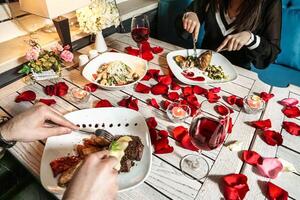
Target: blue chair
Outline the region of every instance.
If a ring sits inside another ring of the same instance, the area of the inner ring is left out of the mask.
[[[282,52],[280,54],[274,64],[272,64],[267,68],[262,70],[252,67],[252,71],[255,71],[258,75],[260,79],[268,84],[279,87],[285,87],[292,84],[300,86],[300,0],[282,0],[283,8],[283,19],[281,45]],[[176,17],[180,13],[193,1],[191,0],[159,0],[158,19],[158,33],[159,39],[187,48],[191,48],[192,41],[185,41],[178,37],[174,26]],[[198,46],[200,46],[204,33],[203,24],[201,28],[198,41]]]
[[[252,66],[252,70],[258,73],[259,78],[263,81],[271,85],[279,87],[286,87],[290,84],[300,86],[300,0],[283,0],[282,23],[281,49],[282,50],[274,64],[272,64],[267,68],[263,70],[257,69]]]

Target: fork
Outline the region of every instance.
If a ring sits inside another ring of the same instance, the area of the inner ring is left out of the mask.
[[[114,140],[114,136],[109,132],[103,129],[96,129],[96,131],[90,131],[79,129],[81,130],[78,130],[76,131],[81,133],[88,134],[95,134],[96,136],[100,136],[104,138],[110,142],[112,142]]]
[[[195,59],[197,56],[197,52],[196,45],[197,40],[196,37],[195,39],[193,35],[193,47],[194,55]]]

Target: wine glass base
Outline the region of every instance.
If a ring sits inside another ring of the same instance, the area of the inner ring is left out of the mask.
[[[209,170],[209,165],[207,161],[200,155],[196,155],[190,154],[191,155],[187,155],[181,159],[180,164],[180,168],[183,174],[191,179],[192,177],[198,180],[207,177]]]

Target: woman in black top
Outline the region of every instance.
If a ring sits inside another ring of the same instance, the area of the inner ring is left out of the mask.
[[[205,33],[202,45],[202,49],[209,49],[218,51],[230,60],[233,64],[250,69],[251,63],[258,68],[266,68],[269,64],[273,63],[280,52],[281,20],[282,6],[281,0],[196,0],[187,8],[185,13],[181,15],[177,21],[178,30],[182,36],[184,32],[192,33],[194,38],[198,38],[199,29],[201,24],[205,23]]]

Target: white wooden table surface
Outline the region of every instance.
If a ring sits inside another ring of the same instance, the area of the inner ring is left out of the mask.
[[[179,199],[183,200],[196,199],[223,199],[222,192],[219,187],[220,178],[230,173],[245,173],[248,177],[248,182],[250,189],[245,199],[265,199],[264,195],[265,189],[261,189],[263,182],[268,180],[256,174],[250,165],[244,164],[240,159],[237,152],[233,152],[222,146],[216,150],[203,152],[210,165],[210,172],[207,179],[199,180],[189,178],[183,175],[179,168],[179,162],[182,157],[187,154],[194,153],[178,146],[170,134],[169,138],[170,143],[174,148],[174,152],[169,154],[157,155],[153,154],[153,159],[152,170],[147,180],[140,186],[130,191],[118,194],[118,199],[144,199],[148,200],[171,199]],[[286,88],[284,89],[274,88],[260,81],[255,73],[238,67],[239,78],[233,82],[220,85],[222,89],[219,96],[229,96],[233,94],[239,97],[243,97],[250,93],[271,92],[276,95],[267,105],[266,112],[253,115],[246,114],[238,108],[234,108],[233,119],[234,124],[233,133],[227,137],[226,143],[236,140],[243,142],[243,150],[253,149],[264,156],[272,157],[277,156],[289,161],[291,161],[300,172],[300,138],[288,134],[281,130],[281,124],[284,118],[281,112],[282,108],[276,101],[289,96],[293,96],[300,99],[300,89],[295,87]],[[139,99],[139,105],[140,111],[146,118],[155,116],[158,122],[158,129],[163,130],[167,130],[178,125],[169,121],[164,110],[151,107],[147,105],[147,100],[153,97],[159,102],[165,98],[161,96],[154,96],[150,94],[144,94],[136,93],[132,87],[122,91],[107,91],[99,89],[91,95],[90,100],[84,104],[74,104],[69,101],[68,97],[52,97],[58,102],[53,107],[63,113],[67,113],[75,110],[93,107],[96,100],[103,99],[108,99],[113,105],[117,106],[117,102],[126,97],[132,96]],[[15,103],[14,99],[21,91],[34,90],[39,98],[48,98],[43,91],[44,86],[51,84],[51,82],[45,81],[32,85],[26,85],[20,80],[19,80],[0,90],[0,115],[7,115],[12,117],[32,106],[33,102],[27,102]],[[39,179],[40,163],[45,141],[38,141],[30,143],[17,143],[10,151],[31,173]],[[269,118],[272,120],[274,129],[281,131],[284,137],[284,141],[283,145],[277,148],[266,145],[257,134],[255,129],[245,123],[251,121],[262,119]],[[293,173],[284,173],[278,178],[272,181],[288,191],[291,199],[300,199],[300,178],[299,174]],[[152,46],[158,45],[164,48],[164,52],[160,55],[155,55],[149,66],[152,69],[160,69],[163,74],[168,74],[168,66],[166,62],[166,54],[171,51],[182,48],[170,44],[153,39],[149,39]],[[122,52],[127,45],[136,46],[129,34],[114,34],[106,39],[109,48]],[[81,75],[80,69],[73,68],[63,69],[63,80],[71,87],[81,87],[87,83]],[[92,48],[89,46],[78,52],[86,54]],[[206,98],[201,96],[197,96],[200,102]],[[183,125],[189,127],[190,118]],[[211,88],[219,85],[203,87]],[[299,118],[294,120],[299,122]]]

